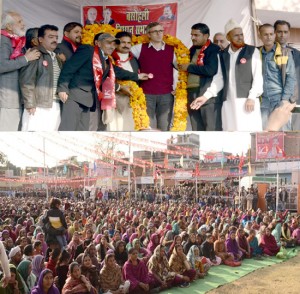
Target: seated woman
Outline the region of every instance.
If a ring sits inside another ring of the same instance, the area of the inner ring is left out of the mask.
[[[169,248],[169,252],[168,250],[167,255],[169,257],[172,255],[174,247],[177,245],[181,245],[182,243],[182,237],[180,235],[176,235],[174,238],[173,242],[172,243]]]
[[[9,265],[11,276],[7,286],[5,288],[1,286],[0,287],[0,294],[19,294],[24,293],[24,288],[22,283],[18,272],[15,266],[11,264],[9,264]],[[0,279],[2,279],[2,275],[0,275]]]
[[[194,280],[196,275],[196,271],[195,270],[191,268],[191,266],[188,261],[186,255],[184,254],[182,245],[178,244],[176,244],[174,248],[173,252],[169,260],[169,264],[171,271],[176,273],[179,277],[183,278],[186,283],[182,286],[189,286],[189,284],[188,283]]]
[[[96,268],[99,272],[100,270],[100,263],[98,261],[97,256],[96,247],[94,243],[90,243],[84,251],[84,253],[81,253],[77,256],[76,261],[77,262],[81,265],[82,265],[82,260],[84,255],[87,254],[90,256],[92,263]]]
[[[60,293],[58,289],[54,284],[54,279],[52,271],[48,269],[46,269],[42,271],[39,277],[38,284],[32,289],[31,294],[58,294]]]
[[[44,261],[45,263],[45,259],[44,256],[40,255],[35,255],[32,261],[32,272],[35,276],[37,281],[39,280],[39,276],[42,271],[44,270],[45,266]]]
[[[123,275],[124,279],[129,280],[130,284],[130,288],[129,292],[132,293],[146,293],[150,291],[151,285],[153,288],[153,283],[151,284],[150,285],[151,281],[148,270],[144,262],[143,261],[138,259],[138,253],[137,249],[133,248],[131,248],[128,253],[128,261],[124,264],[123,269]]]
[[[206,259],[207,263],[211,266],[219,265],[221,263],[222,259],[215,254],[214,249],[214,244],[213,237],[209,232],[206,236],[206,240],[202,243],[201,248],[201,252],[204,257],[206,257]]]
[[[115,252],[115,259],[118,265],[122,267],[124,265],[128,258],[128,254],[126,248],[126,243],[123,241],[121,240],[116,243]]]
[[[184,244],[183,249],[184,249],[184,253],[187,255],[190,249],[193,245],[197,245],[196,239],[196,235],[195,233],[191,233],[190,232],[188,241]]]
[[[233,255],[234,257],[234,261],[240,261],[242,257],[243,254],[236,240],[236,235],[235,231],[231,231],[230,230],[229,235],[225,243],[226,245],[227,252]]]
[[[286,243],[286,247],[289,248],[295,247],[296,243],[296,241],[292,236],[291,231],[287,223],[283,223],[281,232],[281,236],[282,240]]]
[[[56,272],[57,276],[55,278],[55,284],[61,293],[63,287],[67,278],[69,269],[69,263],[71,259],[71,257],[70,253],[66,250],[64,249],[61,253],[59,257],[58,261],[56,265]]]
[[[141,247],[139,239],[134,239],[132,242],[132,248],[135,248],[138,252],[138,257],[139,259],[144,261],[145,265],[147,263],[150,258],[152,254],[151,253],[148,249]]]
[[[271,231],[272,236],[273,235],[276,241],[278,247],[279,245],[279,247],[284,246],[285,248],[286,244],[281,237],[282,226],[280,222],[278,222],[275,226],[275,227],[273,230],[272,227],[270,223],[269,227],[271,229]]]
[[[262,249],[264,254],[268,256],[274,256],[279,252],[280,248],[277,244],[277,243],[274,236],[271,233],[271,231],[269,227],[267,227],[264,235],[262,235],[261,239],[260,246]]]
[[[92,260],[89,254],[87,253],[86,252],[83,256],[82,260],[81,271],[82,275],[84,275],[90,282],[95,289],[96,289],[98,293],[100,289],[99,276],[99,271],[98,271],[96,266],[94,264],[93,266]]]
[[[84,275],[81,274],[80,265],[76,262],[72,262],[69,266],[69,276],[66,281],[65,285],[64,285],[62,290],[62,294],[72,294],[76,293],[85,294],[95,294],[99,293],[97,291],[91,284]]]
[[[149,272],[149,276],[155,281],[154,283],[154,287],[159,287],[161,291],[162,290],[176,286],[184,283],[184,279],[175,274],[177,273],[171,271],[166,255],[164,246],[162,245],[158,245],[155,250],[154,253],[147,264]]]
[[[104,259],[106,255],[106,254],[109,249],[114,250],[113,246],[109,243],[106,236],[104,235],[103,234],[100,238],[100,242],[96,247],[98,262],[101,263]]]
[[[21,261],[17,268],[18,273],[19,272],[22,284],[23,284],[24,289],[24,293],[27,294],[31,292],[31,290],[34,286],[36,281],[36,277],[35,276],[32,272],[32,266],[31,261],[27,260],[22,260],[24,261]]]
[[[150,254],[152,255],[155,249],[159,244],[160,240],[159,235],[157,233],[153,233],[150,238],[150,241],[147,246],[147,250],[152,253]]]
[[[249,244],[245,235],[245,233],[243,229],[241,228],[237,230],[237,235],[236,239],[241,251],[242,251],[243,255],[242,258],[250,258],[251,254],[251,252]]]
[[[292,236],[296,241],[296,245],[300,246],[300,228],[298,224],[298,227],[294,229],[293,234],[292,232]]]
[[[248,238],[247,239],[248,242],[250,247],[251,252],[251,256],[260,258],[262,254],[262,249],[259,247],[258,240],[256,236],[256,231],[254,229],[250,229]]]
[[[234,255],[231,253],[227,252],[227,249],[225,243],[225,234],[220,232],[218,240],[217,239],[214,243],[214,249],[216,256],[220,257],[222,261],[225,265],[236,266],[241,264],[239,263],[237,264],[234,260]]]
[[[100,282],[103,293],[113,293],[111,294],[119,293],[127,293],[129,289],[130,285],[130,281],[124,281],[122,276],[122,272],[120,267],[116,262],[114,255],[115,254],[107,254],[104,261],[104,267],[101,269],[100,274]],[[120,292],[120,290],[124,291]]]
[[[187,259],[189,262],[191,266],[191,268],[195,270],[196,272],[196,278],[204,278],[205,275],[207,275],[210,265],[207,263],[202,263],[202,260],[206,259],[200,256],[200,250],[197,245],[193,245],[189,250],[188,254],[187,255]]]

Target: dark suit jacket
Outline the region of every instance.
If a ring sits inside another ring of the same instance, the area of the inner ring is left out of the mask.
[[[204,65],[200,66],[196,64],[190,64],[187,69],[188,73],[193,73],[191,74],[199,75],[200,83],[200,87],[199,91],[198,96],[202,96],[210,86],[214,75],[217,73],[218,69],[218,54],[220,50],[220,47],[212,43],[211,43],[204,52],[205,55],[203,61]],[[214,99],[209,99],[206,103],[206,104],[213,103],[222,103],[219,96]],[[195,53],[196,49],[195,47],[191,47],[190,52],[190,59],[192,60],[193,56]]]
[[[65,92],[69,94],[69,99],[70,99],[87,107],[92,107],[96,98],[96,90],[94,80],[93,67],[92,60],[94,51],[94,47],[89,45],[81,45],[74,54],[65,64],[62,70],[59,78],[58,83],[57,92]],[[124,80],[131,80],[138,81],[138,74],[127,71],[115,66],[114,67],[115,73],[117,79]],[[102,62],[102,67],[105,68],[104,64],[105,60],[100,49],[100,58]],[[104,71],[102,81],[103,81],[107,78],[109,69]]]
[[[55,51],[56,54],[61,54],[61,53],[65,55],[67,61],[68,60],[73,56],[74,52],[71,44],[65,40],[62,40],[62,42],[58,44],[58,45]]]

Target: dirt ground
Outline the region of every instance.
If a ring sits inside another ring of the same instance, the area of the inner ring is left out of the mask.
[[[278,293],[287,294],[300,294],[300,251],[297,256],[285,262],[260,269],[245,276],[229,284],[220,287],[206,293],[213,294],[254,294],[258,293],[263,294],[280,294]]]

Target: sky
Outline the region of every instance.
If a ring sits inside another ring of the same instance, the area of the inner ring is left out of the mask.
[[[125,153],[125,157],[129,155],[129,149],[128,144],[123,144],[124,141],[129,142],[130,133],[122,133],[104,132],[100,133],[86,132],[73,132],[33,133],[15,132],[13,133],[0,133],[0,151],[5,154],[10,162],[19,167],[24,168],[27,166],[33,166],[40,167],[44,166],[52,167],[59,164],[60,160],[66,159],[72,156],[78,156],[78,161],[87,161],[92,162],[99,157],[94,147],[97,144],[102,144],[106,141],[114,142],[117,146],[116,149]],[[234,154],[239,154],[246,153],[249,147],[251,138],[250,133],[244,132],[184,132],[187,133],[197,133],[200,137],[200,148],[201,152],[218,151],[230,152]],[[143,146],[152,147],[154,151],[158,148],[165,148],[164,144],[171,135],[175,136],[184,133],[160,132],[135,132],[130,134],[133,144],[130,151],[143,150]],[[136,140],[133,138],[139,138],[140,140]]]

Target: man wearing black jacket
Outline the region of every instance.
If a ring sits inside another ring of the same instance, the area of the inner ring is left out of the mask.
[[[145,74],[138,74],[127,71],[112,65],[109,56],[113,52],[118,41],[115,37],[107,33],[102,33],[98,39],[97,46],[84,45],[80,46],[72,57],[64,66],[59,78],[57,91],[60,98],[63,103],[61,123],[59,129],[61,131],[88,131],[89,127],[90,109],[94,104],[95,99],[100,100],[101,109],[103,110],[115,107],[115,79],[126,80],[131,80],[138,81],[138,79],[146,79],[149,77]]]
[[[212,43],[209,38],[210,34],[209,28],[206,24],[200,23],[192,25],[191,32],[191,37],[193,45],[190,49],[190,56],[191,62],[188,64],[179,65],[179,68],[188,72],[188,80],[187,84],[188,98],[188,105],[190,105],[197,97],[202,96],[210,85],[214,75],[217,73],[218,65],[218,59],[217,57],[220,47]],[[209,100],[198,110],[193,110],[188,108],[192,126],[192,130],[197,131],[222,131],[221,114],[222,101],[219,96],[213,98],[210,102]]]
[[[70,22],[65,25],[63,31],[64,34],[62,42],[58,44],[57,49],[56,47],[55,53],[59,54],[60,58],[64,61],[69,60],[81,44],[82,34],[82,26],[80,23],[74,22]]]

